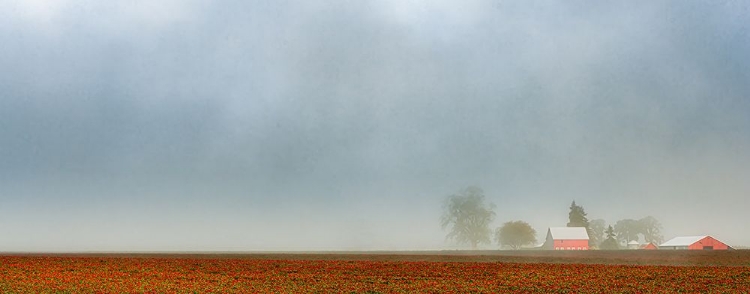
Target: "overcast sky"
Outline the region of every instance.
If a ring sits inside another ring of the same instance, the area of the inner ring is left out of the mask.
[[[570,202],[576,200],[592,219],[603,218],[611,225],[619,219],[653,216],[663,222],[665,237],[709,234],[732,245],[750,245],[750,58],[750,1],[402,1],[144,1],[13,0],[0,2],[0,251],[437,249],[454,248],[438,225],[444,198],[472,184],[484,188],[488,200],[497,205],[496,227],[509,220],[527,220],[542,240],[548,226],[565,226]]]

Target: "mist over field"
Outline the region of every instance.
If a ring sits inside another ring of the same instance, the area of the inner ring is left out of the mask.
[[[455,249],[439,225],[445,198],[470,185],[480,186],[497,209],[493,228],[513,219],[530,223],[542,241],[548,226],[566,226],[571,200],[584,207],[590,220],[602,218],[612,225],[619,219],[653,216],[662,223],[664,237],[711,235],[733,246],[749,246],[750,145],[750,2],[744,1],[469,1],[136,1],[0,1],[0,251],[391,250]]]

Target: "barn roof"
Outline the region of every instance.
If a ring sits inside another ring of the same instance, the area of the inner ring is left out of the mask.
[[[658,246],[688,246],[701,240],[709,236],[692,236],[676,237],[665,242]]]
[[[641,244],[637,241],[633,240],[634,241],[631,241],[627,244],[630,245],[639,245]]]
[[[585,227],[550,227],[549,232],[553,239],[576,240],[588,240],[589,238]]]

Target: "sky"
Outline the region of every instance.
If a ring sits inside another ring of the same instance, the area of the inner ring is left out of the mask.
[[[0,2],[0,251],[230,251],[455,249],[439,222],[445,198],[471,185],[483,188],[487,200],[497,205],[493,228],[513,219],[530,223],[542,241],[549,226],[566,226],[571,201],[583,206],[590,219],[604,219],[610,225],[621,219],[654,216],[663,224],[665,237],[708,234],[735,246],[750,245],[750,213],[750,39],[750,1],[433,1],[411,0],[355,1],[165,1],[8,0]]]

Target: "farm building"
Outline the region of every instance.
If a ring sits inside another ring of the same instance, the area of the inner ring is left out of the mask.
[[[627,243],[627,248],[630,249],[639,249],[640,245],[641,244],[637,241],[634,240]]]
[[[695,250],[723,250],[732,249],[731,247],[724,243],[710,236],[691,236],[687,237],[677,237],[663,243],[659,245],[659,249],[672,249]]]
[[[653,243],[648,243],[646,244],[639,249],[648,250],[657,250],[658,248],[658,246]]]
[[[552,250],[588,250],[589,248],[588,242],[590,241],[585,227],[549,227],[543,249]]]

